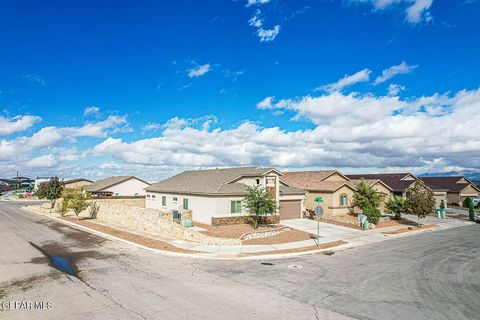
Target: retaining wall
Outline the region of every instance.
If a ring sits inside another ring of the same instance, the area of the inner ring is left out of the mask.
[[[136,230],[157,233],[166,236],[194,242],[202,244],[215,245],[238,245],[242,242],[238,239],[232,239],[211,237],[191,229],[183,227],[179,224],[173,221],[172,215],[168,212],[157,209],[147,208],[142,208],[104,201],[96,200],[99,207],[97,218],[106,222],[136,229]]]

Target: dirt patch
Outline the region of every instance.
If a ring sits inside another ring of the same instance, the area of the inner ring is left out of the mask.
[[[277,244],[293,242],[307,240],[312,239],[312,235],[306,232],[298,230],[288,230],[273,236],[253,239],[247,240],[242,241],[242,244],[247,245],[262,245]]]
[[[231,238],[238,239],[244,234],[250,232],[254,232],[269,231],[283,226],[279,224],[265,225],[261,225],[255,230],[251,225],[247,224],[242,224],[219,226],[212,226],[195,222],[194,226],[205,229],[207,230],[200,232],[209,236],[223,238]]]
[[[98,231],[120,238],[129,241],[142,245],[150,248],[163,250],[172,252],[187,253],[201,253],[200,251],[188,250],[176,247],[166,242],[150,238],[121,230],[116,229],[106,226],[100,225],[88,220],[82,220],[76,221],[76,219],[67,218],[63,218],[63,219],[76,224]]]
[[[289,249],[273,251],[259,252],[244,254],[247,255],[268,255],[275,254],[292,253],[305,252],[309,251],[325,249],[335,247],[341,245],[349,243],[340,239],[339,241],[335,241],[327,243],[321,244],[317,247],[316,245],[302,248],[294,249]]]
[[[388,221],[381,222],[375,226],[378,228],[382,228],[396,226],[415,226],[416,224],[417,223],[407,220],[400,219],[400,220],[391,219]]]
[[[424,225],[412,227],[403,228],[396,230],[391,231],[383,232],[383,234],[391,234],[389,235],[396,234],[401,234],[403,233],[416,231],[435,228],[438,226],[434,224],[429,224],[431,225]]]

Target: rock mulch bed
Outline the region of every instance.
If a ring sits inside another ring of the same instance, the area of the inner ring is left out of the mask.
[[[294,242],[312,239],[312,235],[306,232],[298,230],[288,230],[272,236],[252,239],[248,240],[243,240],[241,244],[248,245],[273,245],[277,244]]]
[[[417,231],[435,228],[439,227],[438,226],[434,224],[430,224],[428,225],[424,225],[412,227],[408,227],[395,230],[391,231],[383,232],[383,234],[393,235],[397,234],[401,234],[403,233]]]

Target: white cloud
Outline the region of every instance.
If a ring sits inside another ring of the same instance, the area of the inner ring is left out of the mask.
[[[397,96],[400,92],[405,90],[405,86],[397,84],[390,84],[388,88],[388,92],[389,96]]]
[[[26,166],[32,168],[48,168],[53,167],[56,163],[55,157],[53,155],[49,154],[48,155],[44,155],[34,158],[30,160],[26,163]]]
[[[92,115],[96,117],[99,117],[100,115],[100,109],[98,107],[94,106],[90,106],[90,107],[85,108],[84,112],[84,116],[87,116]]]
[[[247,2],[246,6],[249,7],[247,6],[258,5],[265,4],[271,1],[269,0],[247,0]]]
[[[433,0],[416,0],[411,6],[407,8],[406,13],[407,13],[406,20],[407,21],[411,23],[420,23],[423,19],[427,22],[431,21],[431,16],[428,10],[431,6],[433,2]]]
[[[281,29],[281,26],[277,24],[270,29],[268,29],[264,28],[264,20],[262,17],[262,11],[259,9],[257,9],[254,14],[248,21],[249,25],[257,29],[256,32],[261,42],[270,42],[274,40],[278,35]]]
[[[400,74],[407,74],[411,72],[419,66],[415,65],[409,65],[404,61],[403,61],[398,65],[396,65],[383,70],[381,75],[376,78],[374,82],[375,85],[382,83]]]
[[[169,121],[157,137],[129,142],[116,138],[108,138],[94,147],[91,154],[101,157],[110,157],[117,162],[129,165],[156,166],[161,170],[170,167],[176,167],[180,170],[201,167],[248,165],[260,165],[293,168],[331,167],[338,168],[407,168],[418,171],[430,168],[428,163],[442,157],[445,166],[480,168],[480,129],[479,125],[480,115],[476,111],[480,106],[480,89],[470,91],[464,90],[453,95],[439,94],[412,99],[366,94],[333,92],[317,97],[308,96],[295,99],[285,99],[275,102],[272,96],[258,104],[260,108],[293,112],[296,119],[305,119],[313,123],[313,128],[293,131],[289,131],[276,127],[263,127],[248,120],[233,128],[223,129],[209,125],[205,126],[198,120],[175,118]]]
[[[154,131],[158,130],[162,128],[162,124],[154,122],[148,122],[148,123],[143,126],[142,126],[141,130],[144,132],[150,131]]]
[[[43,77],[43,76],[36,74],[27,74],[22,77],[22,79],[26,80],[30,82],[37,83],[43,86],[45,86],[47,85],[46,81]]]
[[[207,64],[201,65],[199,66],[188,70],[188,77],[193,78],[199,77],[204,75],[210,71],[211,66],[208,62]]]
[[[258,103],[257,104],[257,108],[262,109],[271,109],[272,107],[272,103],[275,98],[276,97],[271,96],[267,96],[269,97],[266,97],[261,101]]]
[[[268,29],[260,28],[257,30],[257,34],[261,42],[270,42],[274,40],[278,35],[280,31],[281,28],[280,25],[275,25],[272,29]]]
[[[350,3],[364,3],[372,5],[376,11],[380,11],[385,9],[399,7],[405,8],[406,7],[405,11],[406,15],[405,20],[410,23],[417,24],[423,21],[428,22],[432,20],[429,10],[432,4],[433,4],[433,0],[349,0]]]
[[[10,135],[10,134],[24,131],[33,126],[33,125],[41,120],[41,118],[37,116],[25,115],[17,116],[11,118],[7,118],[0,116],[0,136]]]
[[[344,88],[360,82],[364,82],[369,81],[369,77],[371,72],[371,70],[367,68],[360,71],[359,71],[352,75],[345,75],[343,78],[336,82],[323,86],[316,88],[315,91],[323,90],[330,91],[338,91],[343,89]]]

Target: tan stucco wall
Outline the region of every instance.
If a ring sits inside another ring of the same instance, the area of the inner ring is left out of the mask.
[[[377,182],[372,187],[378,192],[385,195],[385,196],[381,204],[380,205],[379,209],[383,212],[385,211],[385,205],[387,201],[391,198],[393,198],[393,193],[381,183]]]
[[[339,174],[337,173],[335,173],[333,174],[327,178],[322,180],[323,181],[347,181],[347,179],[346,179]]]
[[[320,204],[324,210],[324,214],[329,214],[333,215],[346,214],[349,212],[349,206],[344,206],[340,207],[340,194],[347,194],[348,203],[351,204],[353,200],[353,195],[354,191],[350,188],[344,185],[343,187],[332,193],[320,192],[308,192],[306,196],[306,209],[314,210],[317,204],[313,201],[315,197],[323,197],[324,202]]]
[[[479,192],[470,185],[464,189],[460,194],[461,197],[465,197],[469,196],[471,197],[475,197],[479,195]]]

